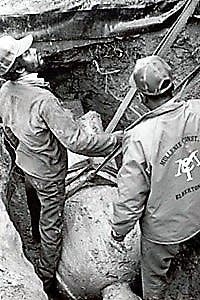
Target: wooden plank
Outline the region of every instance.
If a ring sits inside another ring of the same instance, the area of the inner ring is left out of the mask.
[[[112,132],[114,130],[125,111],[131,102],[137,90],[136,85],[134,85],[134,86],[130,88],[123,101],[118,108],[114,116],[108,125],[105,131],[106,132]]]
[[[185,7],[183,11],[177,20],[171,28],[169,32],[164,38],[163,41],[158,47],[155,51],[154,54],[161,55],[159,56],[164,56],[168,50],[172,45],[178,35],[183,29],[187,23],[187,22],[189,18],[193,13],[199,2],[199,0],[188,0],[190,1],[186,1],[186,3]]]

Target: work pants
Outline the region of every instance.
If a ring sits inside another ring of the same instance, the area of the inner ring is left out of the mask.
[[[39,226],[40,218],[41,204],[36,190],[29,181],[27,177],[25,177],[25,186],[27,201],[28,207],[30,212],[31,222],[31,227],[32,237],[33,241],[38,243],[41,241],[40,236]]]
[[[181,248],[181,245],[189,243],[196,238],[197,241],[199,238],[199,234],[194,237],[194,238],[183,243],[175,244],[159,244],[151,242],[147,240],[142,236],[141,241],[141,262],[142,278],[143,294],[144,300],[161,300],[165,299],[165,296],[170,282],[170,267],[173,259],[179,252]]]
[[[37,270],[38,275],[43,282],[44,289],[47,293],[50,288],[53,283],[54,285],[55,276],[61,252],[62,235],[63,217],[64,206],[65,198],[65,184],[64,179],[56,181],[44,180],[33,177],[29,175],[25,174],[28,181],[32,184],[36,191],[41,204],[41,207],[39,224],[41,239],[41,247],[40,258]]]

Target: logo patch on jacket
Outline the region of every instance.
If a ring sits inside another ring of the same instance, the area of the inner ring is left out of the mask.
[[[187,179],[185,180],[188,181],[192,181],[193,179],[191,172],[195,167],[200,167],[200,161],[197,155],[198,151],[199,150],[195,150],[187,157],[176,161],[174,162],[178,164],[178,169],[176,175],[174,176],[178,177],[182,175],[182,174],[186,174]]]

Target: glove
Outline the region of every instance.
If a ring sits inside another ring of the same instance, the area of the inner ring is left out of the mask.
[[[119,130],[114,132],[111,134],[117,138],[117,144],[120,144],[121,146],[123,138],[124,134],[125,133],[121,130]]]
[[[113,230],[112,229],[111,234],[112,238],[116,241],[119,242],[123,242],[123,241],[125,237],[125,235],[121,235],[117,233]]]

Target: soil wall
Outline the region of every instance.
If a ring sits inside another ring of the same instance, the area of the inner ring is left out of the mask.
[[[129,78],[133,70],[136,59],[152,54],[166,32],[167,28],[160,31],[128,36],[114,39],[112,42],[89,46],[87,52],[89,62],[80,64],[66,71],[62,68],[56,75],[54,72],[52,80],[50,77],[51,86],[66,104],[73,108],[73,103],[80,101],[83,107],[84,112],[90,110],[94,110],[100,113],[105,127],[109,124],[120,103],[124,98],[129,89]],[[186,28],[179,36],[169,51],[165,59],[171,66],[173,70],[175,87],[199,64],[200,43],[199,32],[199,21],[195,20],[188,24]],[[138,113],[144,112],[145,108],[141,105],[136,97],[120,122],[118,128],[125,128],[139,116],[133,112],[132,108],[136,109]],[[200,78],[198,74],[184,92],[182,97],[186,99],[199,97]]]

